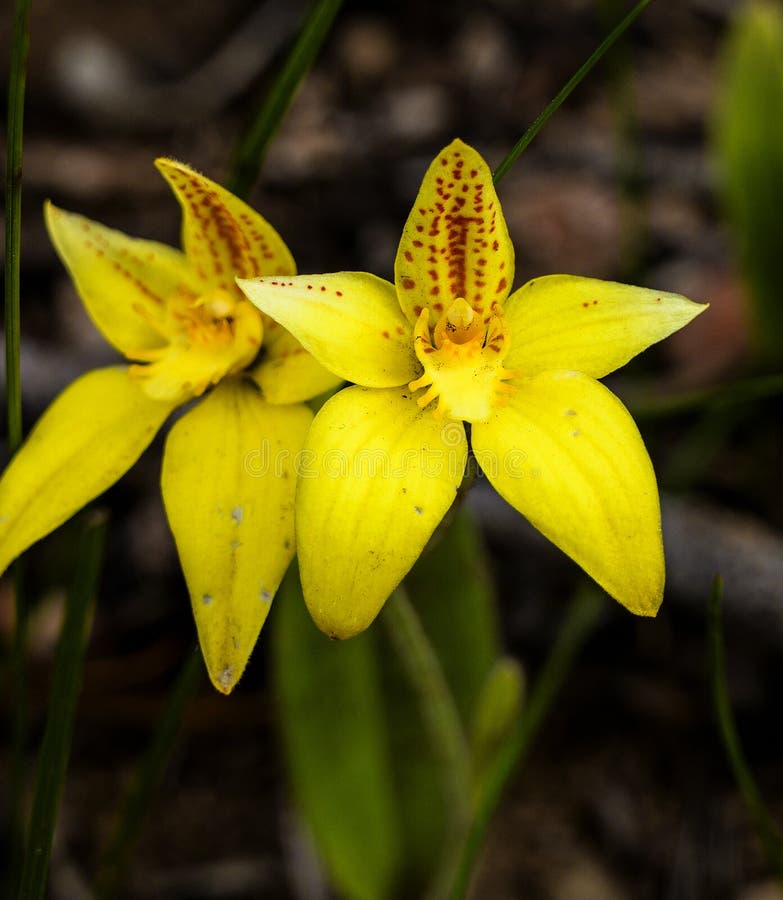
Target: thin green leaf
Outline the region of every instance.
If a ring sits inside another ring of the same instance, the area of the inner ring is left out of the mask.
[[[228,188],[239,196],[246,196],[254,184],[271,140],[290,105],[302,81],[312,66],[342,4],[342,0],[316,0],[312,7],[286,60],[250,128],[240,142],[234,157],[227,183]]]
[[[16,0],[9,80],[7,127],[5,237],[5,318],[8,440],[9,455],[13,455],[21,444],[22,438],[21,387],[20,380],[20,255],[24,103],[26,79],[26,66],[29,47],[29,20],[31,0]]]
[[[70,751],[75,713],[82,680],[83,663],[88,641],[95,596],[103,553],[107,519],[103,513],[90,513],[86,520],[74,583],[67,602],[64,621],[54,667],[49,711],[39,759],[27,846],[18,896],[20,900],[41,900],[45,894],[52,842]]]
[[[139,837],[157,791],[178,741],[183,718],[188,706],[204,680],[204,667],[202,655],[197,648],[187,658],[168,697],[154,734],[138,766],[126,795],[114,829],[98,867],[94,893],[96,900],[115,897],[120,894],[132,852]]]
[[[649,4],[652,0],[640,0],[635,6],[596,49],[539,115],[493,173],[493,178],[495,185],[505,176],[520,156],[535,138],[546,123],[590,71],[595,66]]]
[[[728,40],[719,87],[714,132],[714,143],[719,179],[728,218],[734,234],[744,275],[749,285],[757,354],[772,363],[783,361],[783,304],[780,291],[783,275],[779,236],[783,221],[783,12],[777,3],[758,2],[748,4],[737,17]]]
[[[748,811],[766,852],[770,864],[775,871],[778,880],[783,887],[783,834],[770,815],[747,761],[738,735],[729,697],[725,660],[725,649],[722,624],[723,583],[721,577],[716,577],[709,597],[708,614],[708,635],[710,658],[710,675],[713,701],[720,735],[728,760]]]
[[[273,611],[273,655],[280,721],[288,771],[297,805],[311,832],[332,881],[342,896],[359,900],[383,900],[394,895],[396,877],[401,865],[399,825],[396,812],[384,697],[380,680],[378,644],[373,630],[345,642],[332,642],[315,628],[306,609],[296,571],[292,567],[278,592]]]
[[[15,6],[9,77],[6,154],[4,302],[7,438],[9,457],[15,453],[22,441],[20,357],[21,326],[20,305],[20,260],[23,136],[23,123],[31,0],[17,0]],[[11,833],[10,859],[6,876],[12,884],[17,881],[22,853],[22,791],[26,770],[25,748],[27,733],[27,685],[25,659],[28,611],[24,598],[22,563],[17,561],[12,568],[15,606],[15,630],[9,665],[14,701],[11,745],[9,805],[9,826]]]

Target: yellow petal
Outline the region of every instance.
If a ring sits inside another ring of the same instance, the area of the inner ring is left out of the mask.
[[[155,161],[157,167],[170,184],[183,209],[182,241],[185,253],[197,272],[209,285],[231,291],[235,290],[234,276],[250,277],[265,274],[292,274],[297,270],[289,250],[279,235],[266,220],[244,202],[216,183],[196,172],[188,166],[170,159],[160,158]]]
[[[0,480],[0,573],[17,556],[34,543],[54,530],[88,502],[106,490],[130,468],[151,441],[174,405],[152,401],[131,381],[126,368],[109,368],[92,371],[80,377],[57,397],[40,419]]]
[[[132,238],[79,215],[67,212],[47,203],[45,207],[45,220],[50,237],[94,323],[110,343],[121,352],[159,347],[166,341],[154,323],[160,319],[169,297],[177,292],[198,290],[198,281],[185,256],[179,251],[159,243]]]
[[[408,391],[397,389],[378,390],[352,386],[338,393],[325,404],[312,425],[303,454],[297,493],[298,554],[304,596],[314,621],[325,633],[338,638],[349,638],[368,627],[394,589],[411,568],[454,499],[464,471],[467,447],[462,423],[438,423],[430,412],[420,410]]]
[[[287,331],[280,329],[273,341],[264,343],[262,361],[249,373],[261,389],[264,399],[273,404],[286,404],[303,402],[321,394],[338,386],[343,380],[325,368]]]
[[[565,275],[552,275],[531,280],[509,298],[505,308],[506,319],[511,335],[511,349],[505,361],[507,367],[527,375],[549,370],[570,369],[600,378],[620,367],[640,352],[681,328],[708,307],[679,295],[594,279]]]
[[[343,379],[371,387],[393,387],[409,382],[422,372],[413,352],[412,328],[400,311],[393,285],[368,273],[342,273],[313,276],[297,276],[285,279],[261,278],[249,281],[238,279],[239,286],[256,306],[291,332],[320,363]]]
[[[547,372],[518,382],[518,394],[489,421],[472,426],[472,444],[477,460],[499,493],[540,531],[566,553],[619,602],[638,615],[655,615],[662,599],[664,572],[658,493],[651,463],[635,424],[619,400],[601,384],[578,372]]]
[[[423,307],[431,308],[439,316],[458,298],[463,298],[480,314],[489,314],[493,301],[503,302],[508,295],[514,276],[514,253],[490,171],[484,160],[476,151],[459,140],[455,140],[434,159],[425,176],[415,203],[404,228],[395,263],[395,279],[401,306],[410,321],[415,322]]]
[[[294,554],[294,523],[295,461],[313,416],[304,405],[272,406],[263,402],[255,386],[237,379],[226,379],[205,399],[175,424],[166,441],[162,475],[162,484],[165,507],[187,581],[202,650],[212,683],[221,693],[230,693],[242,675],[281,579]]]

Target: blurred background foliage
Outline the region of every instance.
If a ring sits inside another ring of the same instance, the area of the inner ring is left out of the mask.
[[[729,683],[745,751],[772,814],[783,820],[783,731],[776,701],[783,684],[783,519],[781,499],[781,213],[783,201],[783,15],[780,4],[713,0],[652,3],[620,47],[583,83],[504,180],[499,191],[517,253],[517,281],[557,271],[636,281],[711,302],[710,313],[612,378],[612,386],[636,413],[661,481],[668,566],[667,600],[656,621],[641,621],[607,605],[500,809],[474,887],[474,897],[574,900],[730,898],[757,900],[782,896],[741,801],[715,731],[706,667],[705,606],[714,574],[724,575]],[[394,628],[381,619],[368,634],[343,646],[330,643],[311,627],[290,578],[278,597],[244,681],[229,699],[202,686],[186,710],[182,733],[116,895],[134,898],[318,898],[336,895],[357,898],[419,896],[451,842],[443,759],[428,735],[427,713],[394,648]],[[27,106],[22,259],[23,383],[26,430],[63,385],[81,371],[114,359],[90,324],[46,238],[40,209],[44,197],[132,234],[177,243],[179,210],[151,165],[155,155],[174,155],[222,181],[308,7],[302,0],[230,0],[222,4],[43,0],[33,5]],[[419,3],[347,2],[273,143],[250,201],[282,232],[303,272],[359,268],[390,276],[399,232],[429,158],[454,135],[474,144],[494,166],[627,7],[618,0]],[[187,598],[157,494],[160,443],[105,497],[112,519],[52,866],[50,897],[86,898],[126,789],[195,638]],[[405,589],[440,657],[475,776],[487,775],[532,697],[582,576],[478,481],[454,523],[416,567]],[[40,742],[54,654],[80,528],[71,524],[30,552],[31,760]],[[0,629],[7,647],[12,631],[9,579],[0,584]],[[8,59],[11,12],[3,12],[0,47]],[[0,772],[9,772],[7,742],[0,745]],[[0,705],[9,719],[14,695],[4,690]]]

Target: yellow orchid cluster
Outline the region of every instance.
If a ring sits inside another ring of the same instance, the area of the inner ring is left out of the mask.
[[[425,177],[400,241],[393,284],[366,273],[297,276],[289,251],[268,223],[234,195],[180,163],[165,159],[156,162],[183,207],[183,252],[125,235],[47,205],[48,230],[94,323],[132,365],[88,372],[62,393],[47,410],[0,481],[0,569],[117,480],[134,463],[174,408],[208,394],[173,424],[165,444],[162,479],[164,504],[186,577],[205,661],[215,687],[228,694],[241,676],[280,581],[296,549],[305,598],[316,625],[332,637],[347,638],[367,628],[409,570],[457,496],[470,451],[499,493],[634,614],[655,615],[662,599],[664,570],[657,485],[642,439],[623,404],[597,381],[707,308],[677,295],[561,274],[533,279],[513,293],[514,254],[489,168],[477,152],[457,139],[436,156]],[[353,382],[330,398],[314,418],[305,401],[344,382]]]

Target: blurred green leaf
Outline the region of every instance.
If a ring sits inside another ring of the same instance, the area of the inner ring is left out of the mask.
[[[247,132],[239,142],[227,180],[227,187],[235,194],[245,197],[251,190],[272,139],[295,96],[303,80],[315,62],[321,47],[342,4],[342,0],[314,0],[297,38],[267,94]]]
[[[485,681],[499,654],[494,599],[480,535],[465,507],[458,511],[452,524],[439,535],[417,563],[405,582],[406,589],[441,665],[464,726],[471,721]],[[384,633],[383,671],[400,817],[403,827],[405,868],[403,896],[418,896],[432,874],[433,864],[440,856],[449,825],[443,787],[442,763],[426,737],[425,727],[418,709],[418,699],[388,639]]]
[[[783,12],[779,5],[767,2],[750,3],[738,16],[728,39],[720,82],[715,120],[714,139],[721,188],[728,218],[736,239],[738,254],[750,291],[757,354],[769,363],[783,361],[783,255],[780,251],[780,235],[783,228]]]
[[[376,897],[420,896],[442,857],[448,826],[442,762],[428,736],[417,695],[386,631],[376,627],[349,641],[337,644],[324,637],[309,620],[296,574],[290,572],[275,602],[274,651],[281,724],[291,780],[301,814],[310,828],[334,885],[345,896],[371,900]],[[441,665],[464,726],[473,719],[477,701],[499,654],[493,595],[479,535],[466,509],[462,509],[414,567],[406,582],[407,591]]]
[[[396,815],[385,701],[382,691],[376,633],[371,631],[345,642],[332,642],[314,626],[305,606],[295,566],[290,570],[275,601],[274,658],[280,721],[290,779],[299,809],[311,831],[334,886],[344,896],[360,900],[391,897],[400,863],[398,821]]]

